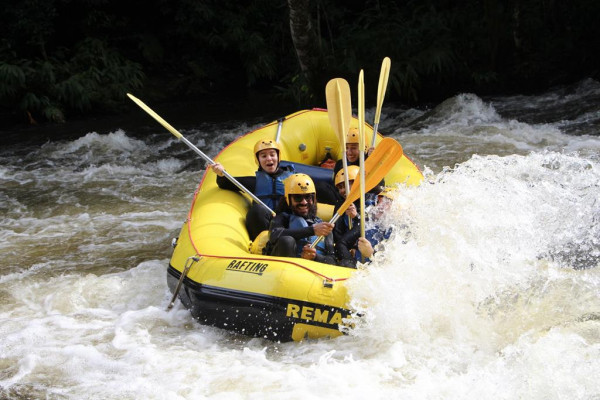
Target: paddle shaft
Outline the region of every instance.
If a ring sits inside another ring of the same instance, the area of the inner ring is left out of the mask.
[[[350,188],[348,176],[348,172],[347,159],[346,152],[344,149],[343,154],[343,167],[345,180],[344,185],[345,183],[345,193],[349,193],[350,192]],[[348,220],[349,228],[352,229],[352,217],[348,216]],[[344,144],[344,148],[345,150],[345,146]]]
[[[365,190],[370,190],[378,184],[393,167],[402,156],[403,152],[401,145],[393,139],[388,137],[383,139],[379,146],[373,152],[369,158],[365,162]],[[350,191],[346,196],[345,200],[329,222],[335,223],[341,214],[343,214],[346,210],[354,201],[360,197],[360,175],[354,182]],[[320,236],[311,243],[311,249],[324,237]]]
[[[373,127],[373,132],[371,140],[371,144],[370,147],[374,147],[375,145],[376,138],[378,130],[379,122],[374,122]]]
[[[285,117],[283,117],[278,120],[278,124],[275,141],[277,143],[279,143],[282,129],[282,126],[285,119]]]
[[[272,210],[263,202],[251,192],[247,189],[225,170],[222,171],[224,176],[234,184],[237,188],[246,193],[255,201],[264,207],[274,216],[277,214]],[[212,166],[216,163],[206,155],[186,138],[182,136],[180,139],[182,141],[198,154],[208,163]]]
[[[324,236],[318,236],[317,239],[316,239],[311,243],[310,248],[314,248],[320,241],[324,239]],[[338,219],[339,219],[341,215],[337,212],[336,212],[330,220],[329,222],[333,224],[335,224]]]
[[[185,143],[190,148],[204,159],[208,164],[213,165],[216,163],[188,140],[178,131],[143,102],[134,96],[128,93],[127,95],[139,106],[176,137]],[[223,175],[235,185],[239,189],[250,196],[253,200],[265,208],[274,216],[276,215],[274,211],[269,208],[269,207],[250,191],[238,182],[235,178],[225,171],[223,171]]]
[[[361,232],[360,236],[365,239],[365,207],[366,209],[365,200],[365,185],[364,162],[364,152],[361,152],[360,155],[360,214],[360,219],[361,223],[360,224]],[[361,146],[365,147],[364,146],[364,132],[362,132],[360,138]],[[364,258],[365,257],[361,256],[361,261],[364,262]]]
[[[364,150],[365,144],[365,134],[364,130],[365,120],[364,86],[364,73],[362,69],[359,74],[358,91],[358,108],[359,130],[359,148]],[[360,220],[365,222],[365,190],[364,151],[360,151],[359,154],[360,178]],[[365,224],[361,222],[361,237],[365,238]]]

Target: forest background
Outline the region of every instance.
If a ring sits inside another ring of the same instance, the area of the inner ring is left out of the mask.
[[[510,0],[417,1],[231,0],[18,0],[0,10],[0,126],[59,123],[76,118],[124,113],[133,107],[124,94],[131,92],[149,102],[212,102],[222,99],[259,103],[265,98],[300,109],[324,105],[324,86],[333,77],[344,77],[354,86],[361,68],[365,70],[366,98],[374,98],[382,59],[387,56],[393,60],[386,100],[416,105],[440,101],[462,91],[479,94],[528,94],[587,78],[599,79],[600,51],[600,1]]]

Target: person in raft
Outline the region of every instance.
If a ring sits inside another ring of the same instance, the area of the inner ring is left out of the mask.
[[[334,179],[330,181],[318,181],[317,186],[318,202],[335,205],[344,201],[344,196],[341,196],[334,181],[340,170],[343,170],[343,159],[340,159],[335,162],[331,159],[331,155],[329,152],[327,158],[321,162],[321,167],[333,168],[333,175]],[[350,128],[346,136],[346,156],[347,166],[358,166],[360,162],[359,135],[358,128]],[[382,190],[385,184],[383,179],[374,189],[376,193]],[[371,154],[374,148],[369,148],[365,153],[365,160]]]
[[[386,188],[377,195],[377,203],[372,210],[372,214],[373,226],[365,230],[365,238],[361,237],[361,233],[360,222],[340,238],[336,243],[336,255],[339,260],[339,265],[356,268],[357,261],[362,261],[364,256],[364,262],[368,262],[375,252],[375,247],[381,242],[390,238],[392,231],[391,227],[384,228],[385,224],[382,220],[383,217],[389,209],[394,199],[392,188]]]
[[[344,234],[350,230],[349,221],[350,217],[352,220],[352,226],[359,224],[360,199],[358,199],[348,207],[343,216],[340,217],[335,224],[335,227],[333,231],[334,243],[338,243]],[[334,180],[335,186],[339,193],[340,198],[334,206],[334,212],[335,214],[346,198],[345,181],[344,169],[340,169],[336,175]],[[365,194],[365,206],[370,206],[376,204],[377,193],[381,191],[377,186],[373,189]],[[348,166],[348,176],[349,186],[352,187],[354,181],[359,174],[360,168],[355,165]]]
[[[330,152],[328,152],[326,158],[319,164],[323,168],[332,168],[334,180],[329,182],[323,181],[317,181],[317,186],[318,202],[334,205],[343,202],[345,197],[340,195],[337,186],[334,182],[340,170],[343,170],[343,159],[333,160]],[[347,166],[358,166],[360,162],[359,157],[360,153],[359,148],[359,135],[358,128],[350,128],[346,136],[346,154]],[[365,160],[371,154],[374,148],[370,148],[365,153]],[[382,189],[384,185],[383,179],[378,185],[378,192]]]
[[[272,219],[269,232],[269,240],[265,249],[266,254],[285,257],[300,257],[306,259],[329,264],[336,264],[334,245],[332,231],[335,225],[328,222],[324,222],[316,216],[317,212],[316,193],[315,186],[310,176],[303,174],[293,174],[285,180],[285,197],[281,199],[276,211],[277,215]],[[310,248],[310,244],[320,236],[325,236],[314,248]]]
[[[360,153],[359,144],[359,133],[358,128],[350,128],[346,136],[346,158],[348,166],[353,165],[359,165],[359,157]],[[343,168],[343,160],[339,159],[335,164],[334,169],[334,176]],[[371,154],[374,148],[369,148],[368,151],[365,147],[365,160]]]
[[[234,177],[240,184],[253,193],[273,211],[284,194],[284,180],[295,172],[292,166],[280,167],[280,162],[281,152],[278,144],[271,140],[261,139],[255,144],[254,148],[255,160],[259,167],[254,176]],[[269,210],[254,201],[246,216],[246,228],[249,234],[250,239],[253,240],[263,231],[269,229],[270,220],[272,216]],[[238,187],[228,180],[223,174],[224,168],[220,163],[216,163],[210,166],[217,175],[216,181],[219,188],[235,191],[239,191]]]

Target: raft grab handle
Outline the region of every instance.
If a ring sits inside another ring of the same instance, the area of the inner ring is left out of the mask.
[[[203,257],[195,256],[190,256],[186,261],[186,263],[180,277],[172,298],[167,308],[167,312],[172,308],[178,295],[178,293],[182,285],[184,279],[194,263],[199,261]]]

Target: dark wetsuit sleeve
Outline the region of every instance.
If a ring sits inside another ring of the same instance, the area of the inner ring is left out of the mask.
[[[304,228],[294,229],[288,229],[287,226],[289,226],[289,215],[283,214],[285,213],[281,213],[272,219],[270,226],[270,231],[269,240],[272,245],[276,244],[279,238],[283,236],[290,236],[297,240],[308,237],[314,235],[314,229],[310,226]]]
[[[348,218],[345,216],[339,218],[336,222],[333,230],[333,234],[334,242],[338,242],[341,237],[342,237],[346,230],[346,226],[344,220],[343,222],[342,218]]]
[[[334,177],[342,168],[343,170],[343,160],[341,159],[337,161],[334,167]],[[354,165],[359,166],[359,159],[358,159],[354,162],[347,162],[347,166],[349,166]],[[365,152],[365,161],[367,157],[366,153]]]
[[[317,198],[318,203],[324,203],[333,205],[337,202],[342,198],[337,188],[333,185],[333,180],[328,181],[314,180],[316,190]]]
[[[346,227],[344,222],[343,219],[345,216],[341,216],[336,222],[333,231],[333,235],[334,243],[336,243],[343,234],[345,230]],[[334,206],[334,215],[338,210],[342,203],[342,201],[338,201]]]
[[[350,250],[355,247],[356,242],[360,236],[360,229],[359,225],[355,225],[353,229],[347,232],[336,243],[335,247],[337,256],[340,261],[340,265],[350,267],[356,267],[356,259],[351,255]]]
[[[344,212],[338,219],[335,224],[333,232],[333,239],[336,244],[346,232],[348,232],[346,223],[349,217]],[[357,211],[357,216],[352,219],[352,225],[353,227],[360,222],[360,200],[354,201]],[[337,203],[334,207],[334,214],[336,213],[343,202],[343,200]]]
[[[251,192],[254,193],[256,186],[256,177],[252,176],[247,176],[243,177],[234,177],[240,184]],[[232,182],[224,176],[217,176],[216,182],[219,188],[234,191],[240,191],[240,189]]]

